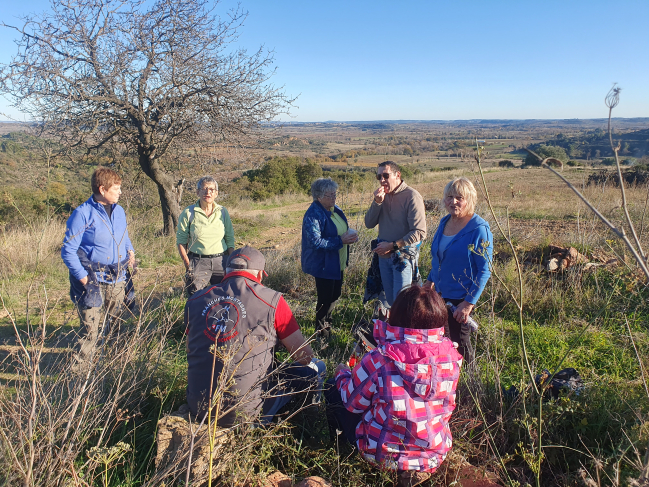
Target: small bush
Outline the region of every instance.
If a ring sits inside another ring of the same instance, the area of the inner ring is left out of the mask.
[[[570,160],[565,163],[569,166],[574,167],[580,167],[584,165],[583,163],[574,160]]]
[[[236,179],[227,189],[227,193],[236,193],[240,196],[251,196],[256,202],[276,195],[288,193],[308,193],[312,182],[322,176],[322,168],[313,160],[294,157],[274,157],[266,162],[262,167],[245,172],[241,177]]]
[[[537,155],[543,159],[550,157],[556,158],[563,162],[567,162],[568,157],[565,151],[562,147],[541,145],[536,148],[532,149]],[[541,161],[531,154],[528,154],[525,159],[522,167],[537,167],[541,165]]]
[[[511,168],[515,167],[512,161],[505,159],[503,160],[498,161],[497,165],[498,167]]]

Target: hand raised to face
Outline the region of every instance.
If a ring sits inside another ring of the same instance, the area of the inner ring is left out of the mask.
[[[377,204],[381,204],[384,200],[385,196],[385,190],[383,186],[381,186],[378,188],[373,192],[374,200]]]

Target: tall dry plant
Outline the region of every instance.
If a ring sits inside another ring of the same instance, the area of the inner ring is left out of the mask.
[[[525,290],[526,286],[522,265],[510,230],[508,210],[505,225],[501,224],[491,200],[484,174],[482,157],[484,153],[484,149],[476,139],[475,158],[480,178],[481,186],[487,205],[502,239],[509,248],[512,256],[518,284],[515,288],[510,288],[492,265],[493,276],[505,289],[518,311],[518,325],[523,365],[529,379],[528,388],[537,404],[537,414],[533,421],[524,421],[529,437],[528,447],[520,443],[517,452],[523,459],[534,475],[537,487],[541,485],[542,464],[545,458],[544,431],[547,427],[543,414],[545,392],[573,348],[584,335],[591,324],[585,325],[554,368],[554,372],[538,381],[532,369],[532,359],[529,355],[526,344],[524,309],[526,303]],[[613,144],[611,122],[612,110],[618,105],[620,89],[615,85],[606,97],[606,104],[609,109],[609,138],[615,157],[622,201],[621,205],[627,229],[624,224],[617,226],[608,219],[572,184],[551,165],[563,167],[562,161],[550,157],[543,159],[531,150],[525,149],[537,158],[542,165],[562,180],[586,205],[628,248],[645,275],[649,279],[646,257],[629,211],[618,153],[621,144]],[[643,460],[637,448],[632,444],[636,459],[632,462],[642,473],[635,485],[640,485],[647,480],[649,453]],[[591,454],[597,472],[593,477],[584,470],[581,474],[587,484],[601,486],[601,461]],[[642,360],[637,351],[630,328],[627,321],[627,329],[639,364],[645,391],[649,399],[649,390]],[[624,452],[618,460],[613,477],[609,479],[613,485],[620,485],[620,465],[626,454]],[[483,420],[487,420],[480,406],[480,398],[472,393],[474,401]],[[491,432],[487,430],[490,442],[496,452],[498,452]]]
[[[13,369],[14,390],[0,396],[0,432],[5,458],[10,460],[4,466],[9,484],[36,485],[91,485],[96,475],[108,475],[96,469],[105,463],[110,447],[118,427],[140,412],[142,397],[156,385],[155,378],[167,349],[167,339],[173,323],[162,323],[145,315],[122,327],[122,334],[108,336],[106,342],[96,353],[83,374],[71,373],[74,358],[64,351],[54,358],[47,351],[48,334],[54,327],[46,322],[50,311],[45,289],[43,289],[39,324],[26,333],[21,332],[15,315],[4,308],[16,333],[17,349],[7,362]]]
[[[560,178],[609,229],[623,243],[633,256],[634,260],[645,276],[649,281],[649,267],[647,261],[647,256],[643,249],[639,236],[629,212],[624,180],[619,157],[621,146],[620,141],[616,144],[613,139],[612,118],[612,112],[619,105],[621,88],[614,84],[605,97],[605,104],[608,109],[608,128],[609,142],[614,155],[621,198],[621,206],[624,216],[624,223],[616,225],[607,218],[573,185],[549,164],[559,162],[552,158],[543,159],[529,149],[525,149],[537,158],[541,165]],[[649,485],[649,443],[643,461],[634,445],[637,458],[636,462],[641,474],[637,480],[630,481],[632,485]],[[640,368],[644,388],[649,401],[649,389],[642,359],[639,355],[627,320],[626,325]],[[616,470],[616,477],[612,480],[614,485],[619,485],[619,475],[620,469],[619,461]],[[601,485],[598,467],[597,480],[597,485]],[[600,464],[598,459],[593,456],[596,465]],[[620,461],[626,455],[622,454]]]

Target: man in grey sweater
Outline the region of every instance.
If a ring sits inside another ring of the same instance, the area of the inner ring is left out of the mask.
[[[368,229],[379,225],[378,244],[374,251],[379,255],[379,266],[383,288],[386,296],[387,303],[390,307],[400,291],[412,283],[419,253],[419,247],[426,236],[426,223],[424,202],[419,192],[409,186],[402,180],[399,166],[390,160],[378,164],[377,177],[381,185],[373,193],[373,201],[365,216],[365,224]]]

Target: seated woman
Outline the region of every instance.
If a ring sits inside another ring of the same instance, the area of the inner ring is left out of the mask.
[[[399,470],[399,486],[415,486],[426,480],[439,466],[450,449],[452,442],[449,421],[455,406],[455,395],[462,359],[450,340],[444,336],[444,327],[448,319],[445,304],[439,294],[429,288],[414,286],[400,291],[391,309],[390,324],[376,319],[373,332],[378,346],[366,354],[352,370],[344,364],[338,365],[334,376],[325,392],[330,433],[340,430],[344,438],[359,449],[364,458],[384,468]]]

